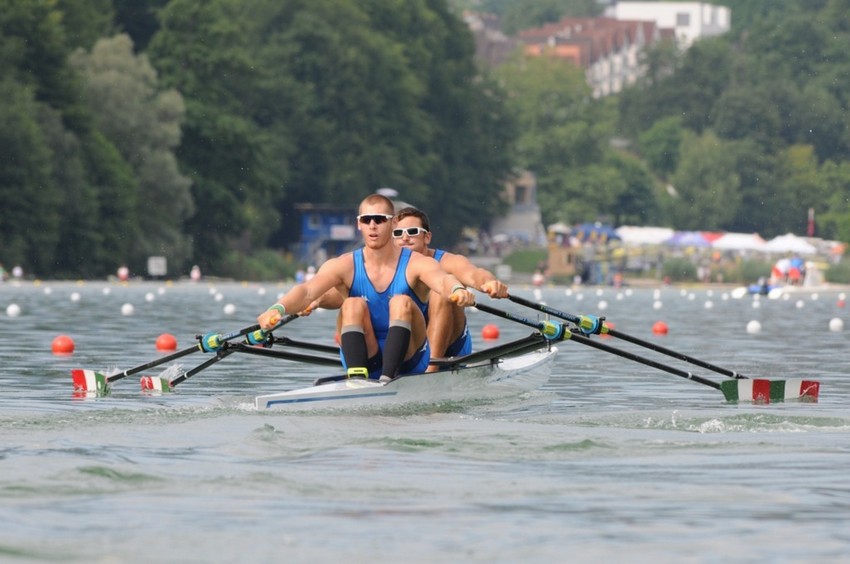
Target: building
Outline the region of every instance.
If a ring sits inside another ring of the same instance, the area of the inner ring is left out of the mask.
[[[673,2],[621,1],[606,9],[606,15],[621,20],[651,21],[661,28],[672,29],[680,49],[688,49],[697,39],[720,35],[728,32],[731,26],[731,10],[727,7],[701,2]]]
[[[518,36],[525,54],[531,56],[550,56],[569,60],[583,70],[594,97],[602,97],[619,92],[627,86],[635,83],[645,72],[641,53],[663,39],[675,41],[679,49],[685,50],[700,38],[720,35],[730,29],[731,15],[729,8],[701,2],[619,2],[606,9],[606,16],[597,18],[563,18],[557,22],[521,31]]]
[[[626,21],[607,17],[595,18],[564,18],[557,22],[519,32],[519,38],[524,44],[524,54],[532,56],[551,56],[567,60],[584,70],[586,78],[595,98],[616,93],[636,82],[644,72],[640,55],[643,50],[666,38],[672,38],[672,30],[664,30],[651,21],[630,20]]]

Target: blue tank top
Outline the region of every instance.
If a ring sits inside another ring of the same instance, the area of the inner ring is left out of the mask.
[[[460,337],[448,346],[444,355],[446,357],[452,357],[461,356],[472,352],[472,341],[467,322]],[[434,259],[440,262],[446,251],[439,249],[435,249],[434,255]],[[428,319],[426,315],[426,321]]]
[[[416,294],[409,285],[406,278],[406,271],[412,251],[408,248],[403,248],[396,269],[394,277],[385,291],[378,292],[367,275],[363,255],[363,249],[359,248],[353,252],[355,270],[349,294],[352,297],[365,297],[368,303],[371,321],[377,340],[382,351],[389,327],[389,301],[393,296],[401,294],[410,296],[424,316],[427,311],[427,303],[420,300]]]

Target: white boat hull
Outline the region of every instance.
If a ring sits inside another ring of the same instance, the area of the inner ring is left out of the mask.
[[[484,362],[474,365],[436,372],[403,376],[387,383],[357,378],[340,380],[324,384],[256,397],[255,403],[258,410],[277,409],[292,410],[386,406],[395,406],[405,404],[425,404],[449,401],[467,401],[508,397],[539,388],[548,381],[557,348],[552,347],[493,362]]]

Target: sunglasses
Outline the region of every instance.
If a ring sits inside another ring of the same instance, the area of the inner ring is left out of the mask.
[[[397,239],[402,238],[406,234],[410,237],[415,237],[421,234],[428,233],[427,229],[420,227],[408,227],[406,228],[397,228],[392,231],[392,236]]]
[[[357,216],[358,221],[363,224],[368,224],[374,221],[375,224],[378,225],[382,224],[387,221],[391,220],[395,216],[384,214],[365,214]]]

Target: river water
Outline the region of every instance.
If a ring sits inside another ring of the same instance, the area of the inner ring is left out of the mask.
[[[161,357],[154,344],[159,334],[172,333],[181,349],[190,346],[196,333],[235,331],[250,324],[286,287],[272,284],[56,283],[0,284],[0,560],[28,562],[601,562],[840,562],[850,557],[850,381],[847,374],[848,333],[829,329],[830,320],[848,321],[839,290],[791,293],[786,299],[735,299],[722,289],[582,289],[514,287],[512,293],[575,314],[603,314],[622,331],[753,377],[817,379],[822,385],[818,403],[729,404],[712,388],[573,342],[561,343],[551,381],[535,393],[496,402],[337,412],[257,413],[253,396],[305,385],[329,369],[301,363],[233,355],[182,383],[173,395],[142,395],[136,374],[116,382],[108,398],[73,398],[70,369],[127,369]],[[288,337],[331,344],[334,313],[321,311],[285,327]],[[476,338],[476,348],[527,335],[529,328],[479,311],[469,312],[470,327],[477,338],[485,324],[497,324],[502,336],[491,344]],[[719,381],[725,377],[607,337],[604,342]],[[50,345],[58,335],[70,336],[77,347],[72,355],[53,355]],[[505,300],[490,304],[534,319],[538,313]],[[177,361],[188,369],[206,359],[200,352]],[[661,320],[670,328],[667,335],[653,335],[652,326]],[[746,331],[752,320],[761,323],[760,333]],[[20,315],[9,315],[9,305],[20,307]]]

